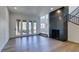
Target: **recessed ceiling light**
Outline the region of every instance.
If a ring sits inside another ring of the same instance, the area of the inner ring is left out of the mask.
[[[57,10],[57,13],[61,13],[61,10]]]
[[[53,10],[53,8],[50,9]]]
[[[14,7],[15,10],[18,8]]]

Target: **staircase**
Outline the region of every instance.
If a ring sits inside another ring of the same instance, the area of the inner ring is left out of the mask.
[[[69,20],[67,20],[77,25],[79,25],[79,17],[71,15],[70,13],[69,16]]]
[[[76,16],[79,14],[79,7],[76,8],[76,9],[66,16],[68,18],[67,22],[68,20],[68,40],[74,42],[79,43],[79,17]]]
[[[74,11],[70,12],[72,13],[67,15],[68,19],[68,21],[73,23],[77,25],[79,25],[79,17],[75,16],[79,14],[79,7],[77,7]]]

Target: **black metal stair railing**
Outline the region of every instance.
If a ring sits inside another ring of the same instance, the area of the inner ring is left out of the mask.
[[[72,12],[72,13],[67,15],[66,18],[68,18],[67,22],[68,21],[69,21],[77,25],[79,25],[79,17],[75,16],[79,14],[79,7],[78,7],[73,11]]]
[[[79,8],[78,6],[75,10],[70,13],[70,15],[76,16],[79,12]]]
[[[67,20],[77,25],[79,25],[79,17],[68,14],[70,15],[68,15],[69,19],[68,17],[69,20]],[[71,19],[71,17],[72,17],[72,18]]]

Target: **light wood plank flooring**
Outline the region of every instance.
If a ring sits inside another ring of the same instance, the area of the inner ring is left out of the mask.
[[[37,35],[38,36],[33,36],[18,38],[9,40],[7,44],[2,51],[3,52],[78,52],[79,50],[79,44],[74,43],[70,42],[64,42],[53,39],[52,39],[45,37],[44,37]]]

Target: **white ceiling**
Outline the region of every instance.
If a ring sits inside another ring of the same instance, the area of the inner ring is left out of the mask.
[[[54,11],[55,10],[61,7],[62,6],[9,6],[8,8],[10,12],[21,14],[23,14],[29,16],[33,15],[38,16],[42,16],[46,14],[47,14],[52,11],[51,9],[52,7]],[[17,7],[16,8],[16,9],[13,8]]]

